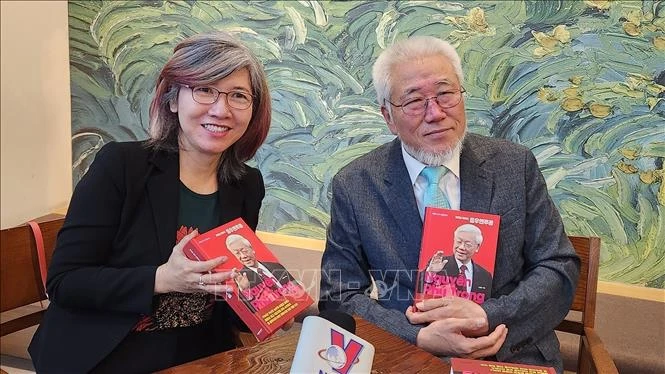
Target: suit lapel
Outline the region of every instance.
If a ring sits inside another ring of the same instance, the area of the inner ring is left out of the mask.
[[[290,279],[287,270],[281,266],[277,264],[267,262],[263,264],[277,280],[280,285],[283,285],[289,282]]]
[[[407,267],[411,264],[417,267],[422,234],[423,224],[419,214],[409,175],[403,160],[401,152],[401,144],[397,138],[391,144],[388,155],[388,161],[382,164],[386,167],[378,172],[384,176],[381,194],[394,220],[404,236],[406,243],[414,243],[416,251],[406,250],[398,252]]]
[[[489,212],[492,195],[492,189],[493,185],[492,176],[492,171],[485,168],[486,155],[480,153],[483,152],[473,145],[473,135],[468,135],[463,147],[460,157],[460,194],[461,198],[460,205],[461,210],[477,212]]]
[[[473,270],[472,291],[475,292],[486,292],[487,290],[487,285],[483,284],[479,284],[482,276],[481,275],[481,270],[479,270],[479,265],[474,261],[472,261],[473,266]]]
[[[453,277],[457,277],[459,274],[459,269],[455,260],[454,255],[452,255],[448,258],[448,262],[444,267],[445,272],[446,270],[446,275]]]
[[[258,274],[258,273],[249,268],[245,266],[243,270],[241,271],[246,274],[248,279],[250,283],[250,288],[255,286],[262,282],[262,280]]]
[[[179,167],[177,154],[162,152],[156,152],[151,159],[151,163],[153,164],[152,173],[146,184],[146,191],[152,208],[155,227],[157,234],[159,253],[161,260],[164,261],[168,259],[175,244],[179,206]]]

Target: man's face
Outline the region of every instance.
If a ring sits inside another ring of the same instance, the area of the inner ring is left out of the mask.
[[[392,106],[392,117],[386,107],[382,107],[382,113],[392,133],[400,138],[406,148],[438,155],[451,152],[464,136],[466,129],[464,98],[462,97],[460,103],[450,108],[442,109],[437,103],[435,99],[429,99],[424,113],[415,116],[405,114],[401,108]],[[414,98],[429,98],[445,92],[460,90],[461,86],[452,66],[445,58],[438,56],[431,56],[395,66],[392,71],[392,89],[390,101],[398,105]]]
[[[454,246],[454,255],[456,259],[464,263],[470,261],[474,255],[478,252],[479,248],[479,243],[477,243],[474,237],[475,235],[471,233],[465,232],[460,232],[455,235]]]
[[[251,246],[245,244],[241,241],[237,241],[230,244],[229,249],[233,254],[244,266],[251,267],[256,267],[256,263],[255,252]]]

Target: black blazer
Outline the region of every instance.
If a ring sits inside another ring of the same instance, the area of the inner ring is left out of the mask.
[[[261,262],[261,264],[267,268],[281,285],[283,285],[291,281],[295,280],[285,268],[280,263],[266,262]],[[250,288],[251,289],[264,281],[256,272],[245,266],[240,271],[241,274],[246,274],[249,282]],[[258,310],[251,303],[257,296],[252,294],[247,295],[244,293],[240,293],[240,297],[245,305],[254,313]],[[259,300],[264,297],[262,291],[258,295]]]
[[[478,293],[483,293],[487,297],[492,285],[492,274],[472,260],[473,270],[473,276],[471,282],[471,292]],[[460,273],[454,256],[446,256],[444,258],[447,262],[441,271],[437,272],[437,275],[452,277],[456,280]],[[418,292],[423,292],[424,284],[425,269],[424,269],[418,273]]]
[[[282,265],[278,263],[268,262],[261,262],[261,264],[267,268],[271,272],[278,282],[282,285],[294,280],[294,279],[286,269]],[[245,266],[240,272],[241,273],[246,273],[250,284],[250,288],[255,286],[263,281],[256,272]]]
[[[141,314],[151,314],[156,267],[167,261],[175,244],[179,206],[179,169],[178,154],[148,149],[143,142],[108,143],[98,153],[88,171],[75,188],[63,226],[60,232],[48,273],[47,288],[51,303],[28,349],[37,372],[81,373],[91,370],[119,344],[137,322]],[[258,222],[258,214],[265,191],[260,170],[248,167],[247,172],[238,183],[219,185],[220,225],[241,216],[254,230]],[[223,329],[228,330],[228,321],[216,321]]]
[[[492,282],[492,275],[485,269],[474,261],[471,261],[473,266],[473,275],[471,283],[471,291],[476,293],[481,292],[487,295],[487,291],[491,290]],[[438,274],[443,274],[457,278],[460,272],[454,256],[448,256],[444,259],[449,261],[444,266],[444,269]]]

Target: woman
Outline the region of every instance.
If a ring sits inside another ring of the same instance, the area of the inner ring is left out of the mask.
[[[214,295],[226,292],[226,286],[218,284],[237,274],[230,272],[208,273],[226,257],[203,262],[190,261],[183,255],[182,246],[194,236],[240,216],[255,230],[265,191],[260,171],[243,164],[253,156],[268,134],[271,109],[265,74],[259,61],[247,48],[225,33],[211,33],[192,37],[179,43],[157,79],[156,92],[150,107],[150,140],[145,142],[109,143],[100,150],[89,170],[76,187],[49,269],[47,287],[51,302],[43,320],[28,349],[38,372],[148,372],[158,370],[232,348],[230,329],[235,317],[224,302],[214,302]]]

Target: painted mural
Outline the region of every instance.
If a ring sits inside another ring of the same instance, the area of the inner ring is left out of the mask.
[[[665,1],[544,0],[500,1],[70,1],[69,18],[74,184],[82,177],[102,144],[114,140],[131,140],[147,138],[148,108],[156,76],[177,42],[191,34],[218,29],[233,33],[249,45],[265,64],[273,99],[273,121],[268,140],[250,163],[262,170],[267,188],[259,230],[323,239],[329,218],[331,176],[350,161],[393,138],[381,117],[371,82],[371,66],[378,53],[393,41],[412,35],[432,35],[444,38],[457,46],[464,66],[469,131],[520,142],[532,149],[547,180],[549,190],[562,215],[569,235],[595,235],[602,238],[601,279],[665,289],[665,189],[664,179],[665,139]]]

